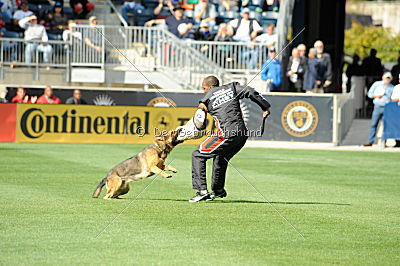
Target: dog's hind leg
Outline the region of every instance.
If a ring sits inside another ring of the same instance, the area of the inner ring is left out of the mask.
[[[115,193],[119,190],[122,184],[122,180],[120,177],[116,176],[111,176],[113,177],[109,177],[106,182],[107,192],[103,199],[110,199],[116,197]]]

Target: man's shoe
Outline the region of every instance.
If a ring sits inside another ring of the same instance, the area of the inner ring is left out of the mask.
[[[362,145],[365,147],[370,147],[374,144],[372,143],[366,143]]]
[[[210,193],[201,193],[199,190],[194,197],[190,199],[189,198],[189,202],[193,203],[203,201],[210,200]]]
[[[227,191],[224,189],[223,189],[219,191],[216,191],[209,193],[210,199],[207,200],[213,200],[215,198],[223,198],[227,196]]]

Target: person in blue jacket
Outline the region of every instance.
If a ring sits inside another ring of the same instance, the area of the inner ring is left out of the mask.
[[[280,61],[275,58],[276,56],[276,51],[274,47],[270,47],[268,54],[268,58],[267,61],[263,64],[261,74],[261,80],[266,81],[267,86],[267,90],[268,92],[273,91],[278,91],[280,86],[282,82],[282,73]]]

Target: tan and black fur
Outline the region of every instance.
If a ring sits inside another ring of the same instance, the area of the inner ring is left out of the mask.
[[[93,198],[98,198],[104,185],[106,185],[107,190],[106,195],[102,198],[107,199],[116,198],[129,192],[129,182],[138,181],[149,177],[155,174],[157,174],[165,178],[169,178],[173,176],[164,171],[178,172],[175,168],[169,165],[165,165],[165,160],[168,155],[177,144],[176,139],[178,132],[174,131],[171,131],[167,134],[157,136],[155,142],[147,147],[138,154],[117,165],[110,170],[107,175],[98,185],[93,195]]]

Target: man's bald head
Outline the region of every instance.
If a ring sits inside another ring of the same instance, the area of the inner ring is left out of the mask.
[[[219,81],[217,77],[213,76],[209,76],[203,79],[202,86],[205,92],[212,88],[220,86],[219,85]]]

